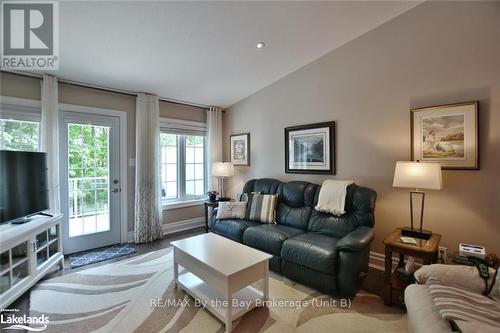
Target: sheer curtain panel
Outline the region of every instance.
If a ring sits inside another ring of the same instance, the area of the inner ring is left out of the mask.
[[[217,187],[217,182],[213,182],[212,172],[213,164],[216,162],[221,162],[222,160],[222,109],[217,107],[211,107],[207,112],[207,158],[208,190],[216,190],[220,193],[221,189]]]
[[[162,238],[162,208],[161,201],[160,152],[159,103],[158,96],[139,93],[137,97],[136,106],[136,144],[135,201],[135,216],[134,237],[136,243],[141,243],[150,242]]]
[[[56,77],[44,74],[41,84],[41,151],[47,152],[47,160],[49,195],[49,210],[53,213],[60,213],[60,197],[59,174],[59,145],[58,136],[59,132],[58,82]]]

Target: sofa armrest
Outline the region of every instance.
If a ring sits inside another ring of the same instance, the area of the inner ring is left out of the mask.
[[[369,247],[374,238],[374,232],[372,227],[362,226],[357,228],[339,240],[336,247],[337,251],[347,251],[358,252],[363,250]]]

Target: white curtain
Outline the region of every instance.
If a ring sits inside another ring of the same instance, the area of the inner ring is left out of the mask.
[[[161,226],[162,222],[161,188],[160,169],[160,151],[159,142],[160,138],[159,121],[159,101],[157,96],[139,93],[137,97],[136,106],[136,155],[135,200],[135,223],[134,234],[136,243],[150,242],[163,237]]]
[[[207,168],[208,174],[208,190],[217,190],[220,194],[220,189],[217,182],[213,183],[212,171],[212,167],[214,162],[221,162],[223,157],[222,154],[222,109],[215,107],[211,107],[207,112],[207,157],[208,164]]]
[[[41,91],[41,150],[47,153],[48,183],[49,189],[49,210],[53,213],[60,213],[60,198],[59,175],[59,147],[58,136],[59,132],[58,101],[58,83],[56,77],[48,75],[43,75]]]

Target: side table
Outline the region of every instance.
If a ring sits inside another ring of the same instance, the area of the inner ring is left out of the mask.
[[[209,231],[209,208],[213,208],[211,209],[218,207],[219,203],[219,201],[215,200],[216,201],[208,200],[208,199],[204,201],[205,213],[205,232],[208,233]]]
[[[417,239],[417,244],[405,244],[400,240],[401,232],[401,228],[397,228],[386,237],[383,242],[385,246],[385,268],[384,291],[384,305],[390,305],[394,303],[399,304],[404,304],[404,289],[406,288],[407,284],[400,280],[392,270],[392,256],[393,252],[399,253],[399,260],[398,267],[404,266],[404,261],[405,255],[422,259],[424,265],[438,262],[438,257],[439,243],[441,238],[441,234],[433,233],[429,240]]]

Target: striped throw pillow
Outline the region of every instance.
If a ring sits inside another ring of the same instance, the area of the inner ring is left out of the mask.
[[[277,195],[270,195],[250,193],[249,200],[247,206],[247,218],[250,220],[257,221],[263,223],[275,223],[275,213],[277,202]]]
[[[249,197],[249,194],[250,193],[237,193],[235,199],[236,202],[240,202],[244,201],[247,202]],[[261,192],[251,192],[250,194],[264,194]]]

